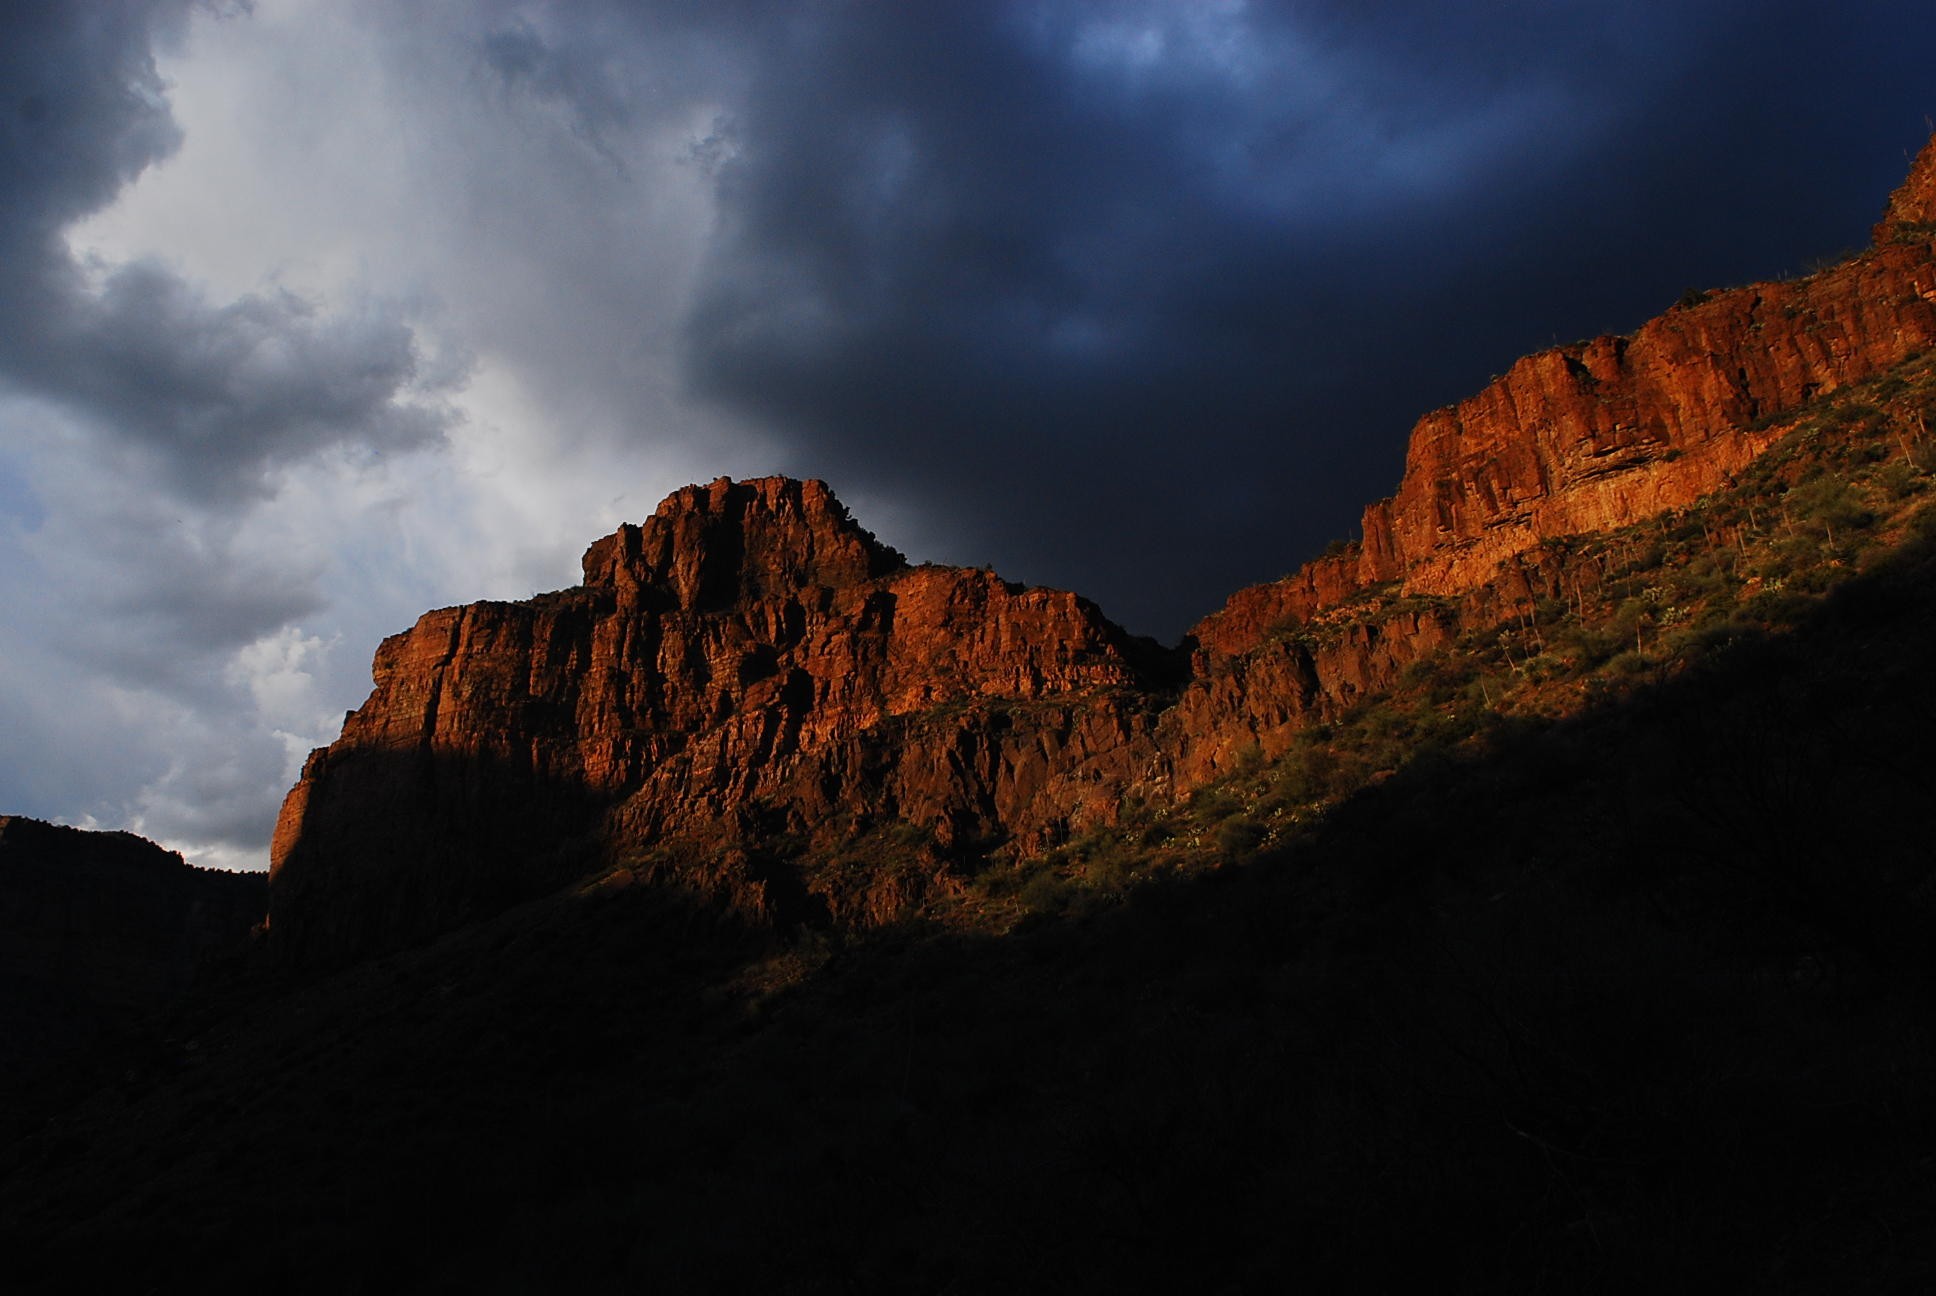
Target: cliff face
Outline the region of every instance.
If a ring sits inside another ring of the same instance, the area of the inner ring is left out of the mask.
[[[1929,227],[1936,224],[1936,138],[1912,162],[1910,171],[1903,184],[1892,194],[1883,218],[1873,229],[1873,242],[1879,246],[1898,241],[1912,241],[1928,237],[1932,232]]]
[[[1457,598],[1487,585],[1505,564],[1558,536],[1613,529],[1686,505],[1729,482],[1779,435],[1780,416],[1816,396],[1878,375],[1936,343],[1936,142],[1931,140],[1892,199],[1872,249],[1849,261],[1800,280],[1758,284],[1706,294],[1651,321],[1629,337],[1602,337],[1529,355],[1470,399],[1426,415],[1413,429],[1397,494],[1364,510],[1361,541],[1278,582],[1242,590],[1192,633],[1218,659],[1246,653],[1287,620],[1306,621],[1370,588],[1394,581],[1404,593]]]
[[[1563,571],[1543,549],[1549,539],[1621,528],[1692,503],[1729,483],[1783,432],[1782,415],[1819,395],[1875,377],[1936,343],[1936,141],[1931,139],[1892,198],[1870,251],[1801,280],[1758,284],[1701,295],[1622,337],[1603,337],[1526,356],[1472,398],[1424,416],[1411,432],[1404,475],[1394,496],[1366,508],[1361,540],[1276,582],[1243,589],[1194,629],[1193,682],[1166,725],[1170,758],[1185,783],[1219,773],[1250,741],[1274,755],[1307,714],[1389,686],[1408,662],[1449,642],[1463,625],[1485,624],[1577,583],[1582,573]],[[1347,605],[1353,610],[1342,643],[1300,648],[1298,631],[1338,619]]]
[[[1156,645],[1133,640],[1074,594],[1015,586],[981,570],[911,566],[856,525],[823,484],[774,478],[686,488],[666,500],[651,519],[598,542],[585,554],[583,586],[521,604],[482,604],[430,613],[377,651],[374,692],[330,748],[314,753],[285,805],[272,850],[272,931],[285,949],[334,951],[419,937],[587,867],[674,840],[704,852],[688,876],[786,920],[826,909],[877,908],[910,897],[822,890],[744,849],[779,832],[824,845],[894,822],[919,828],[935,869],[993,837],[1026,837],[1114,807],[1102,786],[1119,787],[1148,726],[1148,699],[1172,664]]]
[[[1545,541],[1629,524],[1685,505],[1729,482],[1780,434],[1781,416],[1819,394],[1875,376],[1936,343],[1936,141],[1892,200],[1871,251],[1810,278],[1710,293],[1621,338],[1602,338],[1529,356],[1475,396],[1418,422],[1397,494],[1366,509],[1363,540],[1278,582],[1240,591],[1175,654],[1129,636],[1074,594],[1014,586],[985,571],[910,565],[854,523],[823,484],[775,479],[688,487],[586,552],[582,586],[519,604],[488,603],[430,613],[377,651],[374,692],[332,746],[313,754],[284,808],[272,852],[272,937],[295,958],[331,959],[422,937],[601,864],[621,863],[727,894],[781,921],[887,918],[989,849],[1030,850],[1117,814],[1126,795],[1174,796],[1219,775],[1253,749],[1272,756],[1315,717],[1385,688],[1416,658],[1567,584]],[[898,831],[898,870],[843,869],[840,859],[883,831]]]

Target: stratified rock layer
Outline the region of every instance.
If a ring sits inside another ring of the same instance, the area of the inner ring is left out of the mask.
[[[1475,396],[1418,422],[1397,494],[1365,510],[1362,540],[1282,581],[1239,591],[1174,654],[1127,635],[1076,595],[1008,584],[987,571],[910,565],[855,524],[823,484],[776,479],[688,487],[586,552],[582,587],[526,601],[434,611],[377,651],[374,692],[331,747],[314,753],[285,806],[273,849],[272,936],[294,958],[330,960],[426,936],[601,863],[629,862],[725,893],[782,921],[888,918],[992,847],[1024,852],[1116,815],[1126,795],[1170,797],[1214,778],[1252,749],[1273,755],[1313,719],[1389,686],[1409,661],[1566,584],[1546,541],[1623,526],[1688,504],[1729,482],[1779,435],[1781,416],[1820,394],[1873,377],[1936,344],[1936,141],[1893,197],[1871,251],[1809,278],[1712,293],[1638,330],[1531,355]],[[913,869],[842,869],[840,855],[892,827]]]
[[[1892,198],[1870,251],[1807,278],[1712,292],[1655,318],[1631,336],[1598,338],[1526,356],[1475,396],[1427,415],[1413,428],[1399,490],[1363,511],[1362,539],[1282,580],[1240,590],[1191,632],[1199,648],[1171,744],[1185,770],[1213,774],[1251,739],[1267,754],[1280,750],[1313,702],[1344,701],[1390,684],[1398,667],[1449,640],[1461,624],[1485,624],[1543,596],[1561,595],[1578,575],[1557,568],[1544,548],[1549,540],[1623,527],[1687,505],[1726,485],[1783,433],[1782,416],[1820,395],[1876,377],[1936,343],[1936,141],[1931,139]],[[1322,660],[1297,646],[1298,628],[1325,620],[1346,604],[1354,607],[1353,646],[1325,648]],[[1308,698],[1290,706],[1280,681],[1305,678]],[[1204,688],[1221,695],[1222,705],[1204,707],[1194,695]],[[1377,609],[1393,605],[1397,619],[1380,622]]]
[[[1928,238],[1936,224],[1936,139],[1932,139],[1913,162],[1909,173],[1903,184],[1892,194],[1883,218],[1873,230],[1873,241],[1879,246],[1895,241],[1912,241]]]

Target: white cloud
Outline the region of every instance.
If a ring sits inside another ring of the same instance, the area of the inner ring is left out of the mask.
[[[678,330],[712,226],[715,172],[694,160],[717,142],[721,106],[702,96],[656,93],[621,102],[610,75],[580,104],[581,78],[601,71],[585,46],[554,51],[541,28],[500,23],[487,7],[415,11],[299,0],[263,0],[241,21],[204,12],[158,62],[181,147],[123,188],[114,202],[64,232],[104,324],[85,340],[89,364],[125,337],[123,369],[175,377],[185,403],[223,383],[226,446],[193,437],[208,416],[192,413],[144,438],[146,386],[91,410],[17,401],[0,480],[16,606],[38,610],[0,634],[20,696],[57,692],[67,703],[16,707],[13,748],[98,754],[34,773],[18,758],[0,772],[14,809],[145,831],[196,859],[261,864],[275,807],[309,747],[333,739],[343,712],[363,700],[374,644],[433,606],[573,584],[582,548],[686,481],[760,469],[767,450],[723,415],[689,407],[679,377]],[[329,388],[296,397],[287,381],[397,350],[408,344],[409,373],[375,376],[437,418],[442,438],[345,438],[329,423]],[[507,31],[523,42],[512,52],[549,60],[543,81],[507,77],[487,42]],[[277,418],[256,391],[320,407],[316,429]],[[226,472],[242,474],[247,494],[198,492]],[[182,368],[189,356],[214,358],[219,380]]]

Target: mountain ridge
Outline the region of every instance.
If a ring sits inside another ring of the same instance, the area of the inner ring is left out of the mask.
[[[1477,394],[1424,415],[1412,431],[1400,489],[1363,512],[1362,538],[1278,581],[1246,587],[1191,631],[1220,653],[1237,653],[1254,643],[1260,625],[1287,615],[1309,617],[1379,583],[1398,579],[1407,594],[1458,595],[1490,580],[1499,566],[1553,536],[1608,529],[1689,504],[1728,483],[1777,438],[1780,416],[1821,395],[1876,375],[1936,344],[1936,264],[1932,264],[1930,216],[1936,213],[1936,143],[1924,147],[1875,230],[1875,245],[1853,258],[1805,277],[1697,293],[1629,335],[1597,337],[1524,356]]]
[[[780,934],[685,892],[610,876],[564,888],[418,946],[323,976],[274,980],[0,1151],[0,1227],[27,1290],[64,1291],[135,1276],[156,1290],[532,1289],[838,1290],[1117,1291],[1150,1285],[1276,1292],[1291,1273],[1306,1285],[1629,1292],[1673,1270],[1776,1292],[1921,1289],[1936,1266],[1929,1216],[1929,862],[1918,794],[1932,766],[1930,648],[1936,641],[1936,509],[1923,507],[1916,537],[1772,635],[1549,726],[1510,725],[1486,751],[1441,753],[1349,795],[1316,831],[1224,868],[1166,873],[998,934],[922,919],[885,928]]]
[[[529,601],[437,610],[377,650],[374,692],[333,744],[312,754],[278,821],[271,867],[270,943],[298,961],[332,962],[427,936],[589,871],[617,866],[701,887],[780,924],[888,921],[959,887],[991,858],[1018,859],[1115,820],[1127,803],[1181,799],[1253,759],[1281,756],[1304,730],[1395,684],[1406,669],[1473,629],[1524,616],[1543,600],[1583,603],[1602,580],[1560,542],[1671,514],[1738,480],[1810,402],[1876,377],[1936,344],[1936,231],[1919,220],[1936,206],[1936,139],[1891,199],[1874,248],[1803,279],[1698,294],[1629,335],[1550,349],[1522,359],[1477,395],[1424,416],[1413,430],[1399,490],[1365,510],[1364,537],[1276,582],[1239,591],[1173,651],[1133,637],[1076,594],[1017,586],[981,569],[911,566],[858,525],[823,482],[770,478],[688,487],[586,551],[584,584]],[[903,865],[880,877],[836,867],[843,850],[887,830],[906,833]]]

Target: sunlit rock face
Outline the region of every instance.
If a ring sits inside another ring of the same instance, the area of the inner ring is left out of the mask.
[[[582,586],[519,603],[485,603],[433,612],[377,650],[374,690],[331,747],[314,752],[285,805],[272,850],[272,943],[289,958],[327,962],[420,939],[604,865],[696,886],[776,921],[886,921],[993,853],[1029,853],[1118,814],[1127,797],[1177,797],[1257,755],[1274,756],[1314,720],[1391,686],[1410,662],[1583,579],[1547,541],[1641,522],[1724,486],[1781,434],[1781,416],[1820,394],[1873,377],[1936,343],[1936,144],[1892,199],[1872,250],[1808,278],[1714,292],[1683,303],[1627,337],[1594,339],[1528,356],[1472,398],[1419,420],[1397,493],[1365,510],[1363,538],[1277,582],[1238,591],[1175,651],[1130,636],[1073,593],[1015,586],[984,570],[910,565],[853,521],[824,483],[776,478],[688,487],[586,552]],[[866,852],[884,831],[899,834],[886,856]]]
[[[1149,702],[1175,668],[1174,655],[1129,636],[1075,594],[1013,585],[984,570],[910,565],[856,524],[823,483],[772,478],[689,487],[670,496],[642,526],[622,528],[587,551],[583,586],[520,604],[490,603],[432,612],[378,649],[373,693],[332,746],[313,754],[283,810],[273,849],[275,939],[294,949],[333,953],[420,936],[598,862],[622,861],[668,841],[696,847],[695,880],[768,912],[803,903],[828,912],[882,913],[947,873],[950,862],[997,841],[1042,841],[1115,810],[1117,791],[1149,761]],[[778,836],[819,847],[889,824],[920,832],[929,876],[889,890],[818,888],[747,853]]]
[[[1818,395],[1877,376],[1936,342],[1936,144],[1931,141],[1890,203],[1873,248],[1850,260],[1799,280],[1763,283],[1700,295],[1624,337],[1602,337],[1526,356],[1472,398],[1424,416],[1411,433],[1405,472],[1396,494],[1365,509],[1361,541],[1278,582],[1243,590],[1193,631],[1202,646],[1221,656],[1247,651],[1284,618],[1307,619],[1372,587],[1395,581],[1406,594],[1461,597],[1495,580],[1503,566],[1552,538],[1618,528],[1675,509],[1727,484],[1780,434],[1779,416]]]
[[[1873,239],[1878,246],[1899,240],[1927,239],[1932,232],[1926,227],[1936,223],[1936,138],[1932,138],[1915,160],[1905,181],[1892,195],[1882,221],[1873,229]]]

